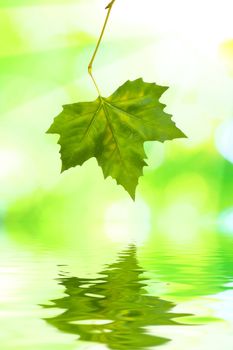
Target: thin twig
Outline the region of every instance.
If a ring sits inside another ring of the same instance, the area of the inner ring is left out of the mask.
[[[106,9],[108,10],[107,13],[102,30],[95,49],[92,57],[90,62],[88,66],[88,72],[95,86],[99,96],[101,96],[99,88],[93,76],[92,71],[93,61],[94,63],[95,58],[101,42],[107,25],[109,18],[113,5],[116,0],[112,0],[107,6]]]

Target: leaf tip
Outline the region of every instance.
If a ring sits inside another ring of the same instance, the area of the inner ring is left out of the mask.
[[[60,172],[61,174],[67,170],[69,168],[66,166],[64,165],[66,164],[62,163]]]
[[[135,202],[136,196],[135,192],[134,194],[130,194],[130,196],[133,201],[134,202]]]
[[[44,132],[47,134],[52,134],[53,133],[52,130],[52,125]]]
[[[178,138],[186,138],[187,140],[188,137],[182,130],[178,129],[179,130],[179,134]]]
[[[110,9],[112,6],[115,0],[113,0],[104,8],[106,9]]]
[[[135,202],[136,192],[136,188],[137,184],[134,188],[127,188],[124,186],[123,185],[124,188],[128,193],[133,201]]]

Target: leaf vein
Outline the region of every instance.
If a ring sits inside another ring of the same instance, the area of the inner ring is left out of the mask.
[[[104,104],[106,103],[104,101],[103,104],[103,108],[105,112],[106,118],[109,125],[110,130],[116,145],[120,158],[121,161],[124,166],[124,163],[121,153],[117,139],[115,135],[115,132],[111,122],[109,118],[109,114],[107,109]]]

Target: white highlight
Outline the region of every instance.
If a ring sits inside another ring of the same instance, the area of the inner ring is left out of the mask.
[[[233,140],[232,136],[233,132],[233,119],[227,121],[220,125],[221,126],[217,129],[216,136],[216,146],[221,155],[227,160],[233,163]]]
[[[10,175],[17,173],[18,170],[22,167],[23,161],[22,154],[15,150],[6,149],[2,149],[1,151],[0,149],[0,178],[4,178],[9,176]]]
[[[68,322],[72,324],[89,325],[102,325],[109,324],[113,322],[112,320],[107,320],[93,319],[89,319],[91,320],[86,320],[74,321]]]
[[[139,244],[143,243],[146,239],[150,231],[150,212],[148,207],[144,201],[140,200],[135,202],[128,200],[124,200],[112,204],[106,211],[105,218],[105,230],[106,234],[111,241],[115,242],[119,242],[126,243],[133,242]]]
[[[233,234],[233,208],[228,208],[227,210],[223,211],[220,215],[218,219],[218,223],[220,228],[220,231],[223,231],[224,233]]]

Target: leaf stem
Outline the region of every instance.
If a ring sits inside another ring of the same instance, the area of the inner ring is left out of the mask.
[[[112,8],[116,0],[112,0],[106,7],[107,11],[108,9],[107,13],[102,30],[95,49],[92,57],[90,62],[88,66],[88,72],[95,86],[99,96],[101,97],[101,94],[98,86],[93,76],[92,71],[93,61],[94,63],[95,58],[101,42],[107,25]]]

